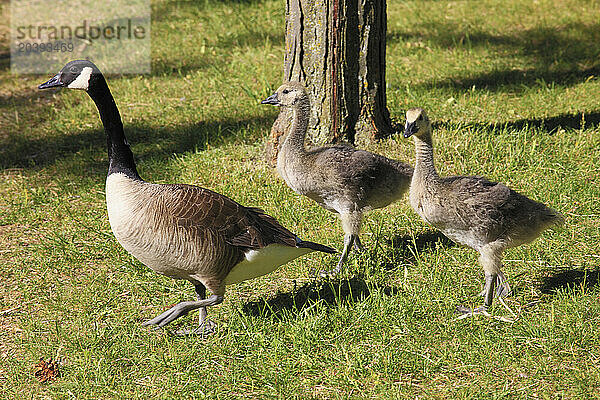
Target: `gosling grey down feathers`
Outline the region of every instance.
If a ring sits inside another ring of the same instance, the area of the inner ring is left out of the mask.
[[[343,251],[334,273],[338,273],[346,259],[352,246],[362,249],[359,237],[363,214],[372,209],[382,208],[399,199],[408,189],[413,171],[412,167],[404,163],[362,150],[358,150],[349,145],[336,145],[305,150],[304,143],[310,111],[310,104],[308,96],[303,85],[297,82],[288,82],[279,87],[275,93],[261,103],[291,108],[292,112],[292,122],[289,132],[283,140],[277,158],[277,171],[289,187],[299,194],[307,196],[326,209],[339,214],[345,234]]]
[[[501,271],[501,260],[505,249],[533,241],[548,227],[562,223],[563,219],[561,214],[543,204],[530,199],[500,183],[491,182],[482,177],[468,176],[438,177],[433,161],[432,130],[431,123],[423,109],[416,108],[406,111],[405,137],[413,136],[416,150],[416,162],[411,184],[409,197],[412,208],[428,223],[439,229],[447,236],[456,242],[471,247],[480,253],[479,260],[485,272],[484,304],[473,312],[485,312],[492,303],[495,288],[498,296],[506,296],[511,290]],[[468,309],[459,306],[458,310],[464,313],[473,313]]]
[[[200,187],[182,184],[154,184],[143,181],[137,172],[133,156],[125,137],[119,112],[104,77],[94,64],[84,59],[68,63],[56,76],[38,88],[63,87],[85,90],[96,104],[107,136],[109,164],[106,186],[106,199],[110,225],[117,240],[131,254],[154,271],[176,279],[186,279],[194,285],[198,297],[197,301],[182,302],[144,324],[162,327],[195,309],[200,309],[200,326],[196,332],[210,333],[215,325],[206,318],[206,307],[222,303],[226,285],[267,274],[286,262],[313,251],[335,253],[334,249],[315,243],[302,241],[273,218],[257,208],[247,208],[222,195]],[[206,287],[213,293],[205,300]]]

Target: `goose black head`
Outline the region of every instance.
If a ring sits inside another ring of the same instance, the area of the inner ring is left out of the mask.
[[[425,111],[421,108],[413,108],[406,111],[406,121],[405,128],[404,137],[407,138],[413,135],[419,136],[428,132],[431,130],[431,124],[429,119]]]
[[[61,69],[59,73],[46,82],[38,86],[39,89],[43,89],[55,87],[64,87],[73,89],[88,90],[93,84],[97,80],[101,79],[102,75],[98,68],[91,62],[87,60],[76,60],[68,63]]]
[[[280,86],[274,94],[261,102],[261,104],[267,104],[284,107],[291,107],[301,102],[306,102],[308,98],[304,85],[298,82],[287,82]]]

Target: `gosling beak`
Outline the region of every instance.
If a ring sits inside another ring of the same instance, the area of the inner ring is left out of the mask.
[[[261,104],[268,104],[272,105],[279,106],[281,105],[277,97],[277,93],[275,93],[273,94],[261,102]]]
[[[37,89],[43,89],[55,87],[60,87],[64,86],[62,82],[60,80],[60,74],[56,75],[46,82],[39,85]]]
[[[407,121],[405,126],[404,137],[407,138],[408,138],[417,132],[418,130],[416,123],[417,122],[408,123]]]

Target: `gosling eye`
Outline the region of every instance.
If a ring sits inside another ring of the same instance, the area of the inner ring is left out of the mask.
[[[285,89],[281,92],[284,94],[288,94],[289,92],[289,90],[287,89]]]
[[[419,115],[418,120],[421,121],[423,120],[423,116],[421,115]]]

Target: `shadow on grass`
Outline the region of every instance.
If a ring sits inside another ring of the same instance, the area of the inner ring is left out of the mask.
[[[211,31],[207,37],[203,37],[199,31],[195,33],[197,44],[192,48],[187,48],[177,45],[176,49],[165,49],[167,53],[152,59],[151,76],[174,75],[184,76],[191,72],[202,70],[214,70],[221,75],[229,73],[221,70],[229,63],[230,55],[234,49],[255,48],[263,47],[266,43],[283,45],[285,41],[284,31],[279,29],[267,31],[248,22],[244,11],[249,7],[256,7],[260,0],[214,0],[202,2],[161,2],[153,5],[153,23],[161,23],[169,20],[179,24],[181,19],[187,19],[199,24],[218,25],[218,29]],[[207,8],[214,10],[222,6],[233,7],[233,13],[228,18],[233,24],[228,27],[222,27],[218,20],[211,22]],[[185,32],[185,23],[181,31],[162,26],[155,28],[158,33],[173,35],[172,39],[180,38],[180,44],[188,41],[193,32]],[[199,49],[205,46],[210,50],[201,53]],[[161,32],[165,28],[169,30]]]
[[[230,73],[226,71],[229,61],[231,52],[235,49],[256,48],[262,47],[266,43],[283,44],[285,40],[283,33],[274,34],[267,32],[256,30],[247,30],[246,32],[233,34],[230,36],[219,36],[211,46],[218,49],[216,56],[210,53],[204,54],[173,54],[166,58],[152,60],[150,76],[177,75],[184,76],[192,72],[198,71],[213,70],[222,76]]]
[[[380,290],[387,295],[392,295],[398,292],[399,289],[394,287],[369,287],[365,281],[359,277],[351,277],[353,278],[340,280],[335,279],[331,280],[321,280],[307,283],[298,289],[295,289],[287,293],[279,293],[273,297],[268,299],[262,299],[244,304],[242,311],[247,315],[255,316],[281,318],[287,312],[298,314],[304,310],[317,302],[322,301],[329,307],[334,307],[340,304],[345,303],[358,302],[363,300],[370,295],[372,289]]]
[[[203,121],[188,125],[163,127],[157,128],[150,125],[129,125],[125,127],[125,132],[132,146],[136,161],[148,158],[158,157],[169,158],[175,153],[181,153],[192,150],[203,150],[207,144],[214,144],[249,129],[264,130],[272,123],[272,117],[263,117],[228,120]],[[49,165],[60,159],[68,157],[84,149],[91,149],[104,152],[106,148],[106,137],[102,128],[70,133],[65,133],[61,135],[52,137],[0,137],[0,169],[19,168],[35,168]]]
[[[589,289],[593,288],[599,285],[600,281],[600,270],[568,269],[570,270],[563,270],[553,271],[553,275],[542,278],[539,287],[540,291],[545,294],[555,294],[562,290],[571,290],[575,288],[581,287]]]
[[[592,76],[598,76],[600,73],[600,66],[596,67],[581,69],[578,68],[561,70],[525,69],[497,70],[485,73],[472,77],[457,77],[444,80],[425,83],[423,86],[428,89],[444,87],[462,90],[468,90],[474,87],[478,89],[484,89],[498,91],[520,91],[525,87],[531,87],[543,85],[547,83],[556,83],[566,86],[571,86],[583,82]]]
[[[424,252],[430,252],[435,251],[438,247],[449,248],[456,246],[455,243],[440,232],[431,230],[421,233],[415,236],[409,235],[398,235],[386,241],[391,248],[388,254],[389,258],[395,260],[400,259],[409,264],[415,264],[417,260],[417,254]],[[384,266],[387,270],[397,269],[398,265],[389,263]]]
[[[213,7],[217,5],[228,4],[233,6],[238,5],[255,5],[261,2],[263,0],[213,0],[209,1],[173,1],[153,2],[152,7],[152,20],[160,22],[173,18],[174,13],[180,14],[181,11],[187,12],[191,14],[206,12],[206,8]]]
[[[6,50],[8,51],[4,51],[0,52],[0,71],[5,71],[10,69],[10,51]]]
[[[523,119],[513,121],[492,123],[484,122],[479,122],[469,123],[468,125],[488,132],[491,134],[500,134],[506,131],[519,131],[527,128],[544,130],[551,134],[555,133],[558,129],[587,129],[597,127],[600,123],[600,112],[592,112],[590,113],[562,114],[562,115],[551,117]],[[448,128],[455,125],[453,122],[433,122],[434,128],[443,127]]]
[[[501,57],[523,58],[533,67],[522,69],[514,69],[510,68],[494,70],[474,75],[467,72],[463,75],[441,80],[436,80],[423,84],[424,88],[447,87],[462,90],[469,89],[473,87],[495,91],[518,91],[528,87],[554,82],[564,85],[574,85],[600,73],[600,61],[597,56],[600,51],[600,24],[585,24],[573,23],[552,27],[540,26],[508,34],[495,34],[480,30],[468,30],[451,22],[445,24],[438,21],[434,23],[428,22],[414,26],[408,31],[391,32],[388,36],[389,43],[427,40],[438,46],[448,48],[460,48],[470,51],[477,48],[490,49]],[[417,46],[414,51],[422,51]]]

